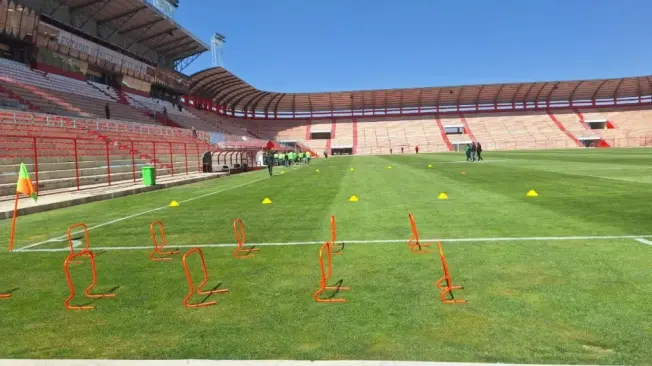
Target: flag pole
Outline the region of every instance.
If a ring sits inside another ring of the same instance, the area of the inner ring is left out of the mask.
[[[19,198],[19,193],[17,192],[15,197],[15,201],[12,221],[10,238],[9,247],[9,252],[12,252],[13,250],[15,235],[15,230],[17,215],[18,204]]]

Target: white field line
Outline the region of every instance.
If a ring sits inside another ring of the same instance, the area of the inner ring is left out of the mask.
[[[642,238],[652,238],[652,235],[623,235],[619,236],[567,236],[537,237],[512,237],[466,238],[455,238],[445,239],[441,238],[431,239],[421,239],[422,243],[432,242],[453,243],[476,242],[516,242],[539,241],[561,241],[584,240],[606,240],[623,239],[646,240]],[[285,246],[312,245],[323,244],[325,241],[305,241],[302,242],[250,243],[246,245],[259,247],[266,246]],[[408,239],[404,238],[400,239],[380,240],[362,240],[338,241],[339,243],[350,244],[378,244],[401,243],[407,243]],[[218,244],[197,244],[169,245],[169,247],[182,248],[191,248],[195,247],[210,248],[235,247],[237,244],[229,243],[220,243]],[[146,246],[138,245],[136,246],[93,247],[94,250],[112,251],[119,250],[151,250],[153,246]],[[15,252],[61,252],[70,251],[69,247],[59,248],[27,249],[26,247],[15,250]],[[652,245],[652,241],[647,242]]]
[[[643,237],[639,237],[635,239],[636,241],[641,243],[643,244],[652,245],[652,241],[645,239]]]
[[[93,226],[89,227],[88,231],[110,225],[133,218],[168,208],[167,206],[160,207],[144,211],[109,221]],[[216,191],[179,201],[179,203],[185,203],[217,194],[230,190],[240,188],[263,180],[270,179],[267,177],[258,179],[235,186],[218,190]],[[16,250],[24,250],[45,244],[51,242],[56,242],[66,238],[66,234],[58,237],[39,242],[22,247]],[[77,231],[72,234],[79,234],[83,231]]]

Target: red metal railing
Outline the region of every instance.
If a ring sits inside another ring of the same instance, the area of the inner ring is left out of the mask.
[[[37,186],[44,190],[69,188],[79,190],[88,185],[104,184],[109,185],[122,181],[131,181],[135,183],[138,179],[137,168],[144,165],[155,165],[158,170],[157,175],[174,175],[201,171],[201,154],[209,150],[209,145],[202,142],[195,142],[184,138],[153,140],[129,138],[121,138],[128,143],[76,135],[70,131],[62,129],[60,135],[45,135],[35,136],[28,134],[12,134],[0,132],[0,158],[7,164],[26,163],[33,176]],[[0,184],[14,182],[17,177],[5,173],[0,178]],[[5,189],[0,186],[0,196],[10,195],[11,186]]]

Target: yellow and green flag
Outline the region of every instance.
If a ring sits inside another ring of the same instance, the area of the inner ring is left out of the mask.
[[[19,175],[16,192],[24,194],[31,197],[36,201],[37,199],[37,193],[32,184],[26,165],[23,163],[21,163],[20,168]]]

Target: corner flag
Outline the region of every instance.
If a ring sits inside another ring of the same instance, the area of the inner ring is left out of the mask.
[[[34,188],[31,181],[26,165],[23,163],[21,163],[17,185],[16,193],[21,193],[31,197],[36,201],[37,199],[37,193]]]

